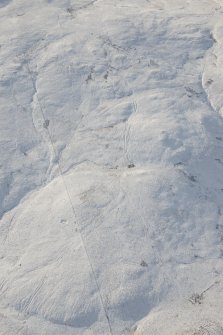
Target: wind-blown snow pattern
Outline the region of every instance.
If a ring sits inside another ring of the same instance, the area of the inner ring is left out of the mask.
[[[223,91],[223,1],[205,0],[0,0],[0,254],[0,335],[207,335],[223,335]]]

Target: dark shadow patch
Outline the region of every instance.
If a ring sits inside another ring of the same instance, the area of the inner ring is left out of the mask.
[[[2,8],[8,5],[10,5],[8,4],[12,1],[10,0],[0,0],[0,8]]]

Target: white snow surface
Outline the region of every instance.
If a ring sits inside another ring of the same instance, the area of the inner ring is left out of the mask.
[[[0,0],[0,331],[1,335],[223,335],[223,76],[223,1],[208,0]]]

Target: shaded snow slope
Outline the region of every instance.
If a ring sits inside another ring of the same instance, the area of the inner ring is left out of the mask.
[[[109,335],[147,335],[223,334],[222,303],[223,241],[223,109],[222,83],[223,8],[220,1],[140,0],[42,1],[15,0],[1,1],[0,8],[0,128],[1,154],[0,177],[0,334]]]

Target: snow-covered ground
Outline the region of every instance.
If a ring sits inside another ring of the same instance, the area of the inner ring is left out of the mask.
[[[223,4],[221,0],[14,0],[0,0],[0,255],[0,335],[223,335],[223,76]]]

